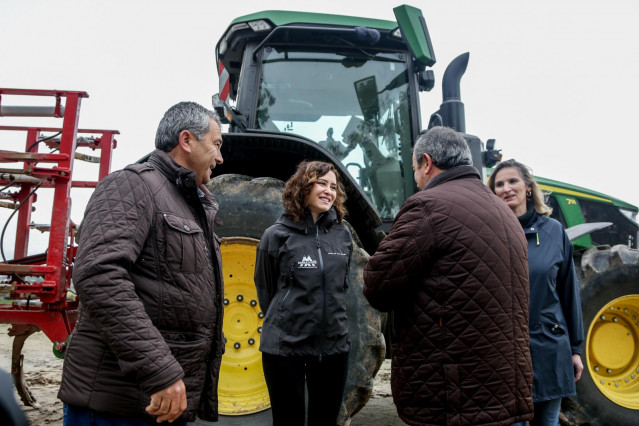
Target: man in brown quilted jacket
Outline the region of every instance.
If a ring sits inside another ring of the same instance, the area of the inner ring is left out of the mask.
[[[397,215],[391,230],[367,264],[364,273],[364,293],[373,307],[383,311],[394,311],[394,339],[391,350],[392,356],[391,388],[398,415],[407,423],[413,425],[508,425],[532,418],[532,365],[529,351],[527,242],[516,217],[482,182],[472,163],[470,151],[464,138],[452,129],[434,127],[418,138],[413,151],[414,178],[420,191],[407,200]]]
[[[132,165],[109,175],[100,182],[89,201],[82,224],[79,246],[73,273],[74,285],[80,299],[80,314],[66,352],[59,398],[64,402],[64,425],[106,424],[133,425],[172,421],[177,424],[195,420],[197,414],[204,420],[217,421],[217,385],[224,342],[222,333],[223,287],[219,241],[212,230],[219,206],[205,186],[213,168],[222,163],[220,122],[215,113],[193,102],[182,102],[170,108],[160,122],[155,140],[156,149],[145,163]]]

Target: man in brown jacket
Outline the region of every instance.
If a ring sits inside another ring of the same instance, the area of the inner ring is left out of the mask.
[[[102,424],[134,425],[177,420],[177,424],[195,420],[196,415],[208,421],[217,421],[217,384],[224,343],[222,332],[223,288],[219,242],[212,229],[219,206],[205,186],[210,179],[211,170],[223,161],[220,151],[222,143],[219,119],[214,113],[193,102],[182,102],[168,109],[158,126],[155,150],[146,163],[131,165],[104,178],[94,192],[85,212],[73,274],[74,284],[80,299],[80,314],[66,352],[59,398],[64,402],[65,425]]]
[[[472,163],[470,151],[464,138],[452,129],[436,126],[418,138],[413,151],[414,178],[420,191],[408,199],[397,215],[391,230],[367,264],[364,273],[364,293],[373,307],[383,311],[394,311],[394,341],[391,349],[392,357],[391,387],[395,404],[402,420],[411,425],[507,425],[532,418],[532,365],[529,351],[527,243],[516,217],[482,182]]]

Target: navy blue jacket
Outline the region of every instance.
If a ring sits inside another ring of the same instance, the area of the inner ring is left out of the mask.
[[[538,215],[535,211],[532,218],[524,228],[528,244],[528,256],[530,280],[530,341],[533,366],[533,400],[537,402],[555,399],[576,394],[572,358],[572,354],[581,354],[581,347],[584,337],[579,289],[573,259],[573,250],[572,245],[565,231],[559,222],[547,216]]]
[[[335,211],[332,207],[328,212],[321,215],[315,224],[309,212],[304,222],[294,222],[286,215],[282,215],[275,224],[265,231],[257,247],[254,278],[260,307],[265,314],[259,350],[273,355],[318,356],[344,353],[350,351],[346,305],[349,266],[352,250],[352,236],[346,225],[338,222]]]

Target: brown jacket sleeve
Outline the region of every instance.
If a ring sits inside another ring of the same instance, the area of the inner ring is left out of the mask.
[[[82,225],[80,241],[73,274],[74,284],[81,302],[81,306],[115,355],[123,373],[135,377],[141,389],[149,395],[162,389],[184,376],[182,368],[171,354],[167,344],[147,314],[143,305],[137,295],[129,271],[136,261],[151,231],[154,214],[150,191],[140,176],[134,172],[123,170],[109,175],[98,185],[88,205]]]
[[[399,212],[389,234],[384,239],[373,256],[369,260],[364,270],[364,294],[372,306],[381,311],[389,311],[397,307],[397,302],[402,300],[404,296],[410,293],[410,286],[422,281],[417,276],[423,276],[425,271],[429,269],[432,263],[431,259],[436,243],[436,236],[433,230],[431,218],[423,202],[413,197],[406,202]]]

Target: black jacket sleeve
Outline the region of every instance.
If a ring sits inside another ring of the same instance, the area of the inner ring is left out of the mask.
[[[263,313],[266,313],[271,302],[277,290],[278,279],[279,275],[278,259],[279,245],[275,243],[272,230],[269,227],[262,237],[256,251],[256,255],[254,279],[260,308]]]

